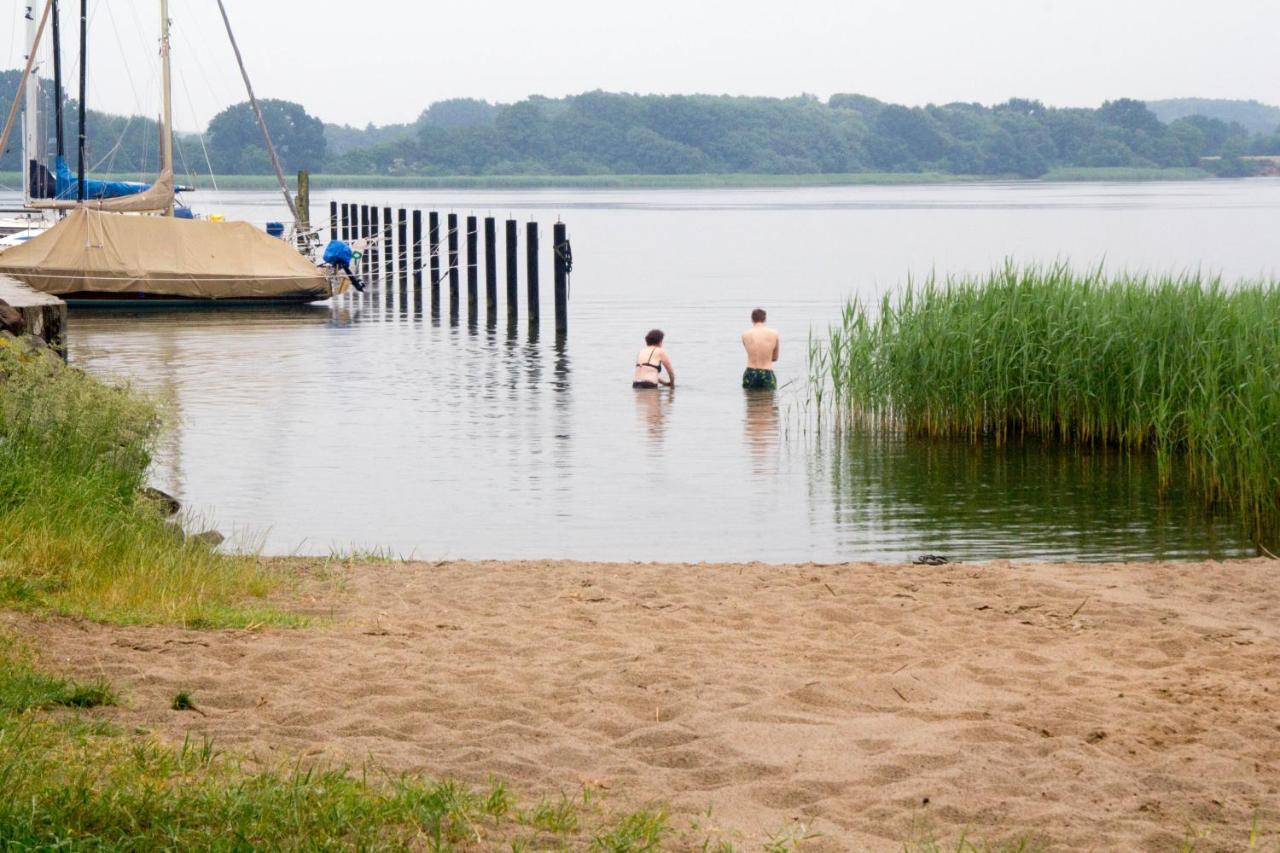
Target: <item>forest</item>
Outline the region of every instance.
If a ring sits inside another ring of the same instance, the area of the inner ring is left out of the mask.
[[[1153,103],[1121,98],[1094,108],[1055,108],[1034,100],[1015,99],[992,106],[963,102],[910,108],[858,94],[836,94],[825,101],[809,95],[786,98],[697,95],[637,95],[597,91],[561,98],[531,97],[510,105],[456,98],[431,104],[413,123],[360,129],[324,123],[297,103],[269,98],[261,101],[271,135],[286,171],[306,168],[317,173],[384,176],[617,175],[939,173],[948,175],[1037,178],[1057,169],[1116,167],[1143,169],[1199,167],[1224,176],[1246,176],[1265,166],[1250,155],[1280,155],[1280,127],[1264,125],[1273,108],[1251,102],[1177,100]],[[179,134],[175,157],[178,174],[269,174],[271,163],[247,102],[218,112],[202,133]],[[88,112],[89,163],[93,172],[151,172],[156,168],[158,130],[154,119]],[[0,160],[0,171],[17,170],[21,137],[16,132]],[[9,103],[17,83],[18,71],[0,72],[0,103]],[[74,116],[75,101],[67,101],[67,116]],[[45,87],[46,118],[52,87]],[[75,161],[73,131],[67,139]]]

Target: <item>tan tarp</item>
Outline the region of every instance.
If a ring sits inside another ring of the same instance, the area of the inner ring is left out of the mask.
[[[168,210],[174,199],[174,178],[171,170],[164,170],[149,188],[139,193],[107,199],[89,200],[82,202],[67,200],[48,200],[34,199],[29,201],[29,206],[38,209],[74,209],[82,206],[97,210],[121,212],[148,212]]]
[[[61,296],[77,294],[132,294],[203,299],[258,298],[321,300],[330,296],[326,274],[283,241],[243,222],[216,222],[105,212],[80,208],[48,230],[26,242],[0,252],[0,273],[11,275],[37,290]]]

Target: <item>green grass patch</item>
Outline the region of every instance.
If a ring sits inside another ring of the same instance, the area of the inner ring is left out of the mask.
[[[36,668],[30,653],[16,638],[6,633],[0,633],[0,715],[20,714],[29,710],[62,707],[85,709],[99,706],[115,704],[116,696],[105,681],[80,683],[49,675]]]
[[[1025,439],[1081,445],[1107,445],[1154,454],[1161,484],[1167,488],[1175,475],[1208,505],[1226,505],[1241,517],[1260,541],[1273,542],[1280,523],[1280,288],[1273,282],[1243,282],[1231,287],[1199,274],[1106,276],[1101,270],[1082,273],[1065,266],[1006,266],[985,276],[911,283],[873,309],[852,301],[826,339],[810,342],[811,387],[821,412],[830,401],[841,424],[869,423],[931,438],[993,439],[1000,443]]]
[[[0,606],[56,612],[121,623],[161,622],[200,626],[299,622],[266,605],[262,599],[282,584],[282,576],[251,557],[229,556],[183,537],[180,528],[167,520],[157,503],[141,494],[161,420],[155,404],[128,389],[108,386],[66,366],[48,351],[33,351],[9,338],[0,338]]]
[[[1097,182],[1112,181],[1129,182],[1152,181],[1176,181],[1197,180],[1213,177],[1212,173],[1196,167],[1155,167],[1149,168],[1127,167],[1058,167],[1050,170],[1040,180],[1050,182],[1088,181]]]

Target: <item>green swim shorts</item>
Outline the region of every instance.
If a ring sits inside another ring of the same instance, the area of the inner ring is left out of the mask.
[[[750,389],[777,390],[777,379],[773,370],[752,368],[745,368],[742,379],[742,388]]]

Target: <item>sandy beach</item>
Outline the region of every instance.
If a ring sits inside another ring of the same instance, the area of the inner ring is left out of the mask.
[[[80,676],[107,676],[123,693],[122,705],[95,713],[175,741],[208,733],[221,748],[268,760],[291,756],[482,782],[493,776],[532,796],[594,786],[620,808],[663,803],[682,832],[672,846],[696,843],[708,828],[750,850],[771,836],[807,837],[805,850],[895,850],[921,834],[997,841],[1024,836],[1061,850],[1176,850],[1190,832],[1203,836],[1196,850],[1243,849],[1254,821],[1274,834],[1280,819],[1280,562],[1256,561],[1193,564],[723,565],[458,562],[328,566],[337,578],[318,578],[319,563],[291,561],[309,577],[288,605],[323,619],[312,628],[215,631],[110,626],[5,613],[0,618],[29,636],[47,665]],[[171,711],[177,690],[190,690],[203,714]]]

